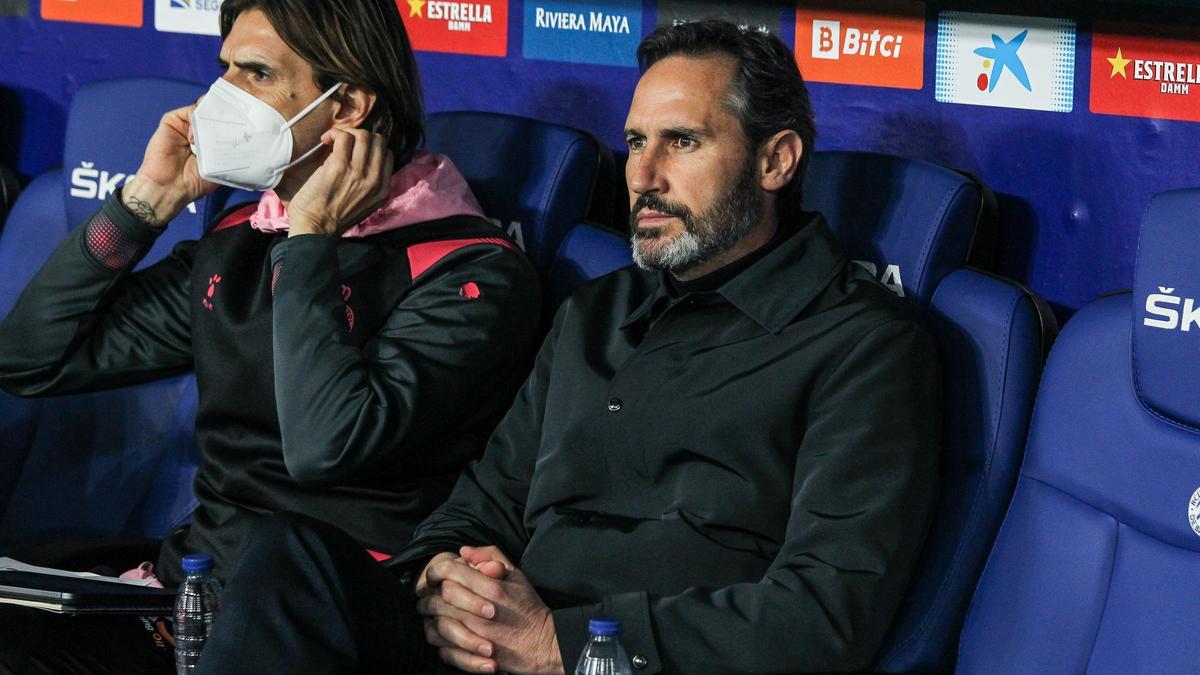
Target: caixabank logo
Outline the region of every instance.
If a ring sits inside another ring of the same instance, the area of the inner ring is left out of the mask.
[[[46,20],[133,27],[143,26],[143,0],[41,0],[41,17]]]
[[[452,2],[436,0],[396,0],[414,48],[418,50],[500,57],[507,56],[507,30],[508,8],[507,0],[499,0],[468,2]]]
[[[155,0],[155,27],[157,31],[219,36],[219,19],[221,0]]]
[[[1095,113],[1191,121],[1200,121],[1200,29],[1097,22],[1093,35],[1090,110]]]
[[[1068,19],[995,15],[946,11],[939,14],[936,62],[935,99],[940,102],[1067,112],[1073,109],[1075,49],[1075,23]]]
[[[642,36],[642,0],[607,0],[587,2],[564,2],[549,0],[527,0],[524,9],[524,31],[523,54],[525,58],[566,62],[624,66],[637,66],[636,50]]]
[[[923,86],[925,7],[921,2],[842,2],[816,6],[802,5],[797,7],[795,28],[797,61],[804,78],[813,81],[900,88],[919,89]]]

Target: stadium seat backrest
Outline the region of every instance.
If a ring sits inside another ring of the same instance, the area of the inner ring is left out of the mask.
[[[562,241],[549,273],[549,293],[552,304],[555,308],[582,284],[633,263],[628,239],[612,231],[586,224],[580,224],[573,227]]]
[[[915,302],[922,309],[928,306],[941,279],[967,261],[982,206],[981,185],[962,173],[921,161],[865,152],[827,151],[814,153],[804,186],[803,208],[822,212],[846,251],[890,288]]]
[[[957,637],[973,590],[1012,493],[1023,450],[1043,357],[1043,324],[1047,319],[1035,297],[1014,283],[971,269],[958,269],[944,278],[935,293],[925,322],[937,341],[943,370],[943,427],[939,494],[933,522],[906,597],[879,658],[878,669],[891,672],[925,672],[949,670],[953,666]]]
[[[0,393],[0,472],[0,545],[33,538],[70,534],[141,534],[159,536],[188,514],[175,506],[189,500],[197,456],[194,439],[194,378],[189,375],[117,390],[28,401]],[[205,87],[169,80],[140,78],[96,83],[82,87],[71,102],[64,151],[64,169],[39,176],[21,193],[0,236],[0,317],[7,314],[30,279],[69,230],[85,221],[140,165],[145,146],[165,111],[193,102]],[[172,223],[139,266],[157,261],[179,240],[200,237],[206,204],[201,199]]]
[[[571,227],[582,221],[605,223],[611,214],[612,153],[589,133],[552,123],[505,114],[482,112],[441,112],[428,116],[425,131],[427,149],[448,155],[466,178],[486,215],[512,236],[524,249],[540,273],[546,276],[559,245]]]
[[[0,277],[0,319],[8,314],[28,282],[55,248],[66,236],[72,225],[68,222],[64,206],[63,172],[53,170],[34,179],[23,191],[13,207],[5,227],[0,233],[0,270],[5,271]]]
[[[14,205],[7,226],[0,233],[0,269],[6,272],[0,275],[0,320],[9,313],[28,281],[61,240],[66,236],[68,229],[64,208],[62,173],[56,169],[36,178],[28,185]],[[21,469],[29,452],[36,429],[38,401],[25,400],[0,391],[0,514],[4,513],[17,484]]]
[[[165,111],[192,103],[207,90],[200,85],[172,80],[151,78],[131,78],[93,83],[80,88],[72,99],[67,121],[63,166],[66,180],[66,216],[71,228],[89,217],[110,193],[130,179],[141,164],[146,146]],[[143,265],[160,259],[180,240],[197,238],[202,234],[206,200],[202,199],[184,209],[156,243]]]
[[[1152,200],[1142,221],[1133,292],[1099,299],[1076,314],[1067,324],[1047,363],[1015,495],[975,593],[960,643],[959,670],[965,673],[1023,672],[1156,673],[1200,673],[1200,584],[1195,583],[1200,565],[1200,359],[1200,318],[1194,313],[1200,293],[1200,226],[1200,189],[1162,193]]]

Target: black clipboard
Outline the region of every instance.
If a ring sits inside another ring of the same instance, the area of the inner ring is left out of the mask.
[[[98,580],[63,576],[24,571],[0,570],[0,603],[20,605],[67,614],[111,614],[172,615],[176,594],[171,590]]]

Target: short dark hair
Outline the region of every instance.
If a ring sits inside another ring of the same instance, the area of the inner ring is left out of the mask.
[[[387,137],[397,168],[408,163],[423,140],[423,118],[421,89],[412,48],[394,0],[224,0],[220,10],[220,32],[223,39],[228,35],[241,12],[257,9],[263,12],[283,41],[312,66],[316,86],[323,91],[341,82],[373,91],[377,96],[374,107],[364,122],[363,127]]]
[[[739,120],[752,150],[757,150],[762,143],[779,131],[793,129],[803,142],[803,155],[792,182],[781,191],[778,200],[780,214],[799,207],[804,177],[813,149],[816,132],[808,91],[791,50],[772,34],[752,29],[744,29],[722,19],[707,19],[660,27],[642,41],[636,54],[643,73],[665,57],[676,55],[695,57],[727,55],[737,61],[727,100],[728,109]]]

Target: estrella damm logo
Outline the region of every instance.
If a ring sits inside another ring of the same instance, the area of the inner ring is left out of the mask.
[[[1200,104],[1191,97],[1200,98],[1200,27],[1154,26],[1097,22],[1093,32],[1090,101],[1090,111],[1096,113],[1200,122]]]
[[[482,0],[470,2],[431,0],[397,0],[397,4],[414,48],[418,50],[502,57],[507,55],[507,33],[508,5],[507,0]]]
[[[46,20],[134,27],[140,27],[143,23],[143,0],[41,0],[41,17]]]
[[[870,3],[857,0],[815,5],[804,3],[796,8],[795,55],[802,74],[807,80],[848,84],[915,89],[923,87],[925,3],[900,0],[878,0]]]

